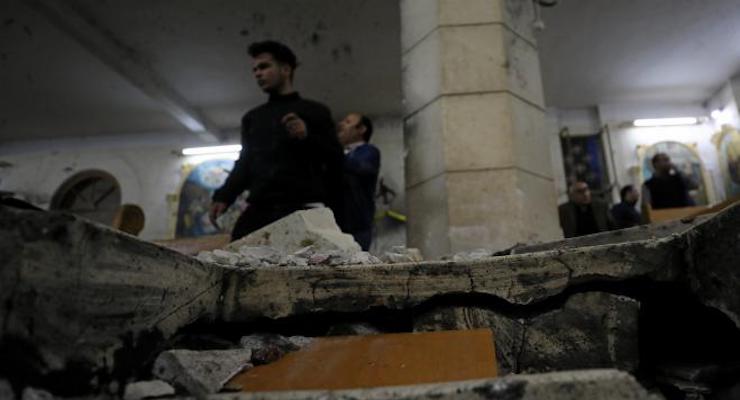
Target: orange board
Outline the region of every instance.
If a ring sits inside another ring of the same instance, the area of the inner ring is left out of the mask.
[[[276,362],[251,369],[234,376],[226,387],[249,392],[285,390],[329,390],[417,384],[489,378],[497,376],[497,370],[492,332],[488,328],[478,330],[433,332],[318,338],[302,350],[288,354]]]

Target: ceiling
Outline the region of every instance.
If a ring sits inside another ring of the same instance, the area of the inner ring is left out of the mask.
[[[542,16],[547,28],[539,36],[540,56],[547,105],[561,107],[579,107],[610,103],[639,102],[704,102],[730,77],[740,71],[740,0],[561,0],[556,7],[543,9]]]
[[[400,18],[398,0],[2,0],[0,10],[0,143],[47,138],[132,134],[188,133],[188,117],[214,132],[235,132],[243,112],[265,100],[252,80],[246,46],[254,41],[272,37],[292,45],[302,63],[297,73],[297,87],[303,94],[329,104],[337,118],[352,109],[383,116],[401,115]],[[541,61],[547,106],[566,108],[625,102],[693,102],[706,100],[726,79],[740,70],[740,0],[560,0],[560,5],[541,11],[547,27],[539,36]]]
[[[394,115],[400,110],[400,26],[397,0],[342,0],[340,8],[335,0],[313,0],[299,2],[310,6],[295,7],[296,0],[189,0],[167,1],[135,0],[3,0],[0,5],[0,83],[4,93],[0,98],[0,141],[129,133],[166,132],[186,130],[156,98],[176,103],[223,131],[235,131],[244,112],[266,100],[251,78],[251,65],[245,49],[250,42],[271,38],[283,41],[291,46],[302,63],[297,72],[296,85],[301,92],[330,106],[338,116],[351,110],[361,110],[372,115]],[[53,3],[51,17],[44,11]]]

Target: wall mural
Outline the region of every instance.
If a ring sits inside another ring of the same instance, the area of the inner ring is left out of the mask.
[[[592,135],[584,136],[570,136],[572,135],[561,136],[561,143],[563,154],[563,159],[566,175],[567,187],[578,181],[583,181],[587,183],[593,192],[597,195],[600,193],[608,193],[610,189],[602,141],[600,132]]]
[[[709,203],[708,194],[711,185],[695,144],[688,145],[683,143],[671,141],[662,141],[649,146],[638,146],[637,151],[641,169],[640,175],[643,183],[651,178],[653,173],[652,159],[655,154],[660,153],[666,153],[682,175],[698,185],[698,188],[689,192],[690,195],[695,205],[706,205]]]
[[[224,183],[234,164],[234,160],[217,159],[205,161],[196,165],[186,165],[184,172],[187,176],[181,188],[177,217],[176,238],[193,237],[223,233],[230,233],[238,217],[246,207],[246,194],[242,194],[237,200],[218,221],[219,227],[213,225],[208,216],[212,193]]]
[[[728,125],[724,125],[722,131],[713,137],[713,141],[717,147],[719,155],[719,165],[722,172],[725,193],[727,198],[740,196],[740,133],[733,127]]]

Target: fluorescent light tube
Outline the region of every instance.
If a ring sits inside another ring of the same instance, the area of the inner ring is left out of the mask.
[[[644,119],[640,119],[634,120],[633,125],[639,127],[671,126],[688,125],[694,125],[698,123],[698,119],[694,117],[680,117],[678,118],[664,118]]]
[[[233,153],[237,153],[241,151],[242,147],[241,145],[224,145],[222,146],[212,146],[204,147],[186,148],[182,150],[182,155],[201,155],[212,154]]]

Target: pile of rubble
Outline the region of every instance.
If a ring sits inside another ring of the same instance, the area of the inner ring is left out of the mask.
[[[236,252],[219,249],[211,251],[201,251],[196,258],[202,261],[226,265],[242,267],[300,266],[321,265],[335,266],[340,265],[365,265],[380,264],[384,262],[367,252],[362,251],[354,252],[347,252],[336,250],[317,251],[313,246],[308,246],[290,254],[285,254],[272,247],[264,246],[242,246]]]
[[[417,249],[410,249],[403,246],[396,246],[379,258],[361,249],[351,236],[341,232],[335,221],[331,210],[327,208],[320,208],[296,212],[220,249],[200,252],[196,257],[201,261],[239,267],[308,266],[369,265],[387,263],[420,262],[424,260]]]
[[[513,399],[533,398],[535,383],[555,377],[567,388],[564,375],[520,375],[579,369],[614,368],[629,372],[642,371],[642,379],[659,386],[661,365],[718,365],[706,373],[678,377],[683,381],[692,380],[691,389],[670,383],[684,392],[701,389],[716,394],[739,383],[731,367],[740,361],[740,277],[737,270],[740,206],[734,206],[711,218],[611,232],[578,239],[521,247],[501,258],[491,251],[469,252],[447,261],[422,261],[413,249],[397,248],[368,265],[345,261],[362,252],[354,241],[314,215],[325,211],[303,212],[217,252],[203,253],[196,259],[66,214],[0,209],[0,380],[5,377],[20,389],[39,386],[56,394],[57,383],[88,394],[117,383],[109,393],[125,393],[126,384],[139,379],[159,378],[179,394],[197,395],[217,390],[233,372],[274,358],[275,350],[257,351],[236,345],[218,349],[173,346],[172,339],[185,332],[275,332],[287,335],[324,336],[341,323],[369,324],[369,331],[398,332],[483,328],[493,330],[499,371],[518,375],[467,386],[425,387],[412,394],[389,390],[385,395],[350,392],[290,396],[285,398],[423,398],[430,393],[439,398],[453,398],[455,389],[470,392],[469,398],[480,398],[489,393]],[[159,367],[165,362],[189,373],[197,370],[185,361],[199,351],[234,351],[218,356],[230,365],[208,367],[224,373],[215,378],[195,384],[178,382]],[[581,398],[623,399],[644,398],[616,393]],[[573,389],[588,381],[569,375]],[[129,397],[136,398],[136,386],[130,386]],[[161,382],[156,390],[169,391]],[[291,267],[268,267],[283,263]]]

